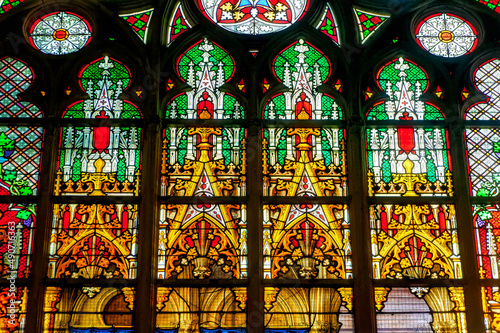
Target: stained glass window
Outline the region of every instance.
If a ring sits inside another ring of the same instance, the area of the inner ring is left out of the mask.
[[[281,278],[292,279],[304,278],[333,279],[341,279],[352,278],[352,270],[349,220],[347,207],[341,204],[333,205],[321,205],[308,203],[293,205],[270,205],[264,207],[264,243],[263,247],[264,255],[264,278],[269,279]]]
[[[376,305],[377,311],[377,333],[408,332],[448,332],[467,333],[465,318],[465,305],[463,288],[457,287],[448,287],[450,288],[436,287],[386,288],[380,287],[375,289]]]
[[[181,55],[177,64],[177,73],[181,79],[190,86],[192,90],[178,95],[169,102],[166,109],[166,119],[240,119],[245,118],[245,112],[241,103],[234,95],[220,90],[221,86],[227,82],[230,81],[235,71],[235,63],[233,59],[226,51],[216,44],[206,39],[204,39],[194,45]]]
[[[74,13],[61,11],[45,15],[36,20],[33,24],[29,32],[29,38],[31,45],[43,53],[57,55],[63,55],[79,51],[91,41],[92,29],[89,23],[82,17]]]
[[[330,4],[327,4],[324,10],[324,13],[316,27],[320,31],[327,36],[332,39],[334,43],[340,46],[340,41],[339,36],[338,25],[332,8]]]
[[[438,197],[453,197],[453,191],[450,155],[447,132],[442,111],[427,98],[430,82],[427,72],[411,60],[401,57],[384,64],[376,73],[376,82],[379,89],[385,93],[381,100],[373,102],[367,113],[368,126],[366,130],[368,178],[368,195],[381,197],[377,203],[369,206],[373,278],[390,281],[395,279],[446,280],[463,278],[456,210],[456,205],[438,203]],[[460,287],[431,287],[429,283],[421,283],[417,286],[409,282],[395,287],[389,287],[392,283],[374,289],[377,324],[377,332],[436,332],[443,331],[466,332],[464,290]]]
[[[484,102],[476,102],[466,111],[465,118],[469,125],[465,130],[468,158],[471,195],[475,197],[498,197],[500,186],[497,147],[500,143],[500,130],[494,122],[492,126],[481,126],[480,122],[497,121],[500,106],[498,101],[500,82],[500,59],[492,59],[485,62],[475,69],[473,76],[474,83],[477,89],[489,98]],[[498,204],[493,203],[473,206],[473,216],[478,264],[480,278],[487,279],[499,279],[498,262],[499,255],[498,240],[499,226],[497,222],[499,215]]]
[[[200,332],[230,332],[241,333],[246,332],[246,324],[247,322],[245,310],[247,305],[247,293],[246,288],[242,287],[224,288],[210,287],[202,288],[183,288],[161,287],[157,293],[157,313],[156,320],[159,333],[183,331],[188,329]]]
[[[380,89],[386,92],[389,100],[377,103],[368,111],[367,120],[379,122],[397,120],[399,125],[394,127],[384,126],[371,127],[366,130],[369,192],[371,196],[387,195],[410,196],[420,196],[424,195],[443,196],[452,195],[451,172],[447,131],[442,128],[423,127],[413,125],[411,121],[420,120],[443,120],[444,118],[440,110],[432,104],[425,101],[422,96],[428,88],[428,77],[425,71],[416,64],[403,58],[394,60],[383,66],[377,75],[377,82]]]
[[[352,278],[352,273],[348,207],[341,204],[321,205],[306,202],[295,205],[285,204],[264,206],[263,236],[264,278],[269,279],[283,278],[292,279],[341,279]],[[263,131],[263,191],[265,196],[307,197],[330,196],[347,196],[347,188],[345,152],[345,131],[339,127],[317,128],[283,127],[265,127]],[[332,65],[322,52],[304,40],[300,39],[280,52],[273,62],[272,67],[276,79],[284,84],[289,90],[271,97],[264,107],[263,116],[265,120],[281,119],[287,121],[322,120],[343,120],[343,110],[332,96],[322,92],[321,86],[331,77]]]
[[[178,2],[172,15],[170,19],[169,24],[167,28],[167,45],[169,45],[178,37],[185,32],[192,28],[192,25],[185,15],[181,2]]]
[[[72,332],[87,332],[91,329],[101,333],[111,329],[129,333],[133,332],[134,318],[135,285],[117,287],[116,281],[131,280],[137,278],[139,211],[139,204],[124,203],[126,197],[138,196],[140,192],[141,139],[142,133],[140,122],[142,115],[137,106],[123,98],[133,79],[130,70],[120,61],[105,55],[85,65],[78,73],[78,84],[86,95],[86,99],[74,101],[62,113],[59,147],[54,192],[56,196],[74,196],[73,200],[68,201],[63,198],[53,206],[47,276],[50,282],[45,290],[44,327],[47,332],[60,332],[62,327],[70,327]],[[63,287],[53,283],[54,279],[105,279],[116,285],[88,284],[77,287]],[[93,197],[95,201],[87,201],[85,197]],[[113,201],[105,200],[106,196],[113,197]]]
[[[111,287],[94,287],[90,286],[79,288],[47,287],[45,292],[44,307],[44,332],[51,333],[58,333],[70,328],[72,333],[76,332],[80,333],[87,332],[91,329],[95,332],[109,332],[132,333],[134,330],[134,318],[133,318],[135,298],[135,289],[130,287],[115,288]]]
[[[96,60],[83,68],[80,73],[79,79],[81,87],[88,95],[88,99],[76,102],[69,106],[64,113],[63,118],[68,120],[69,125],[62,128],[55,191],[55,195],[76,195],[101,196],[119,193],[126,195],[138,195],[140,185],[141,143],[142,129],[134,126],[134,121],[142,117],[140,112],[134,104],[126,100],[122,100],[120,95],[130,85],[131,75],[126,66],[111,58],[107,56]],[[71,126],[70,119],[94,119],[99,121],[99,125],[94,127],[77,125]],[[112,120],[130,120],[130,125],[120,127],[113,125]]]
[[[0,118],[7,122],[12,119],[19,123],[25,121],[31,125],[24,126],[4,125],[0,127],[0,276],[5,282],[0,291],[0,330],[8,332],[21,332],[24,326],[28,299],[28,288],[18,279],[26,279],[32,277],[33,245],[37,212],[37,206],[33,199],[38,193],[38,185],[40,168],[43,133],[43,128],[38,125],[43,115],[40,109],[35,105],[25,100],[22,94],[34,84],[35,78],[32,68],[23,61],[12,57],[2,57],[0,61]],[[26,202],[17,202],[7,199],[11,196],[26,196]]]
[[[450,0],[445,7],[389,1],[233,0],[188,0],[154,1],[155,8],[132,1],[66,2],[61,8],[42,1],[0,0],[0,30],[6,33],[1,43],[0,76],[0,333],[128,333],[139,332],[172,333],[352,333],[357,332],[500,333],[499,245],[500,139],[500,60],[492,48],[499,40],[496,0]]]
[[[455,207],[451,205],[400,205],[384,204],[370,207],[372,247],[374,278],[379,279],[408,279],[439,278],[446,279],[462,277],[455,211]]]
[[[14,285],[11,287],[0,289],[0,329],[4,332],[23,332],[26,322],[27,301],[28,293],[28,287],[17,287]]]
[[[264,291],[265,325],[266,332],[295,332],[293,333],[316,331],[328,331],[346,333],[354,333],[353,310],[353,292],[351,288],[286,288],[266,287]]]
[[[199,279],[214,278],[218,279],[247,278],[247,248],[246,211],[245,206],[235,205],[224,205],[197,204],[193,205],[174,205],[162,206],[160,213],[160,223],[158,255],[158,279]]]
[[[128,14],[120,15],[141,39],[145,44],[147,41],[149,26],[153,13],[153,9],[147,9],[149,10]]]
[[[0,331],[19,332],[24,328],[28,294],[28,289],[18,279],[31,277],[33,245],[37,212],[37,205],[29,199],[38,193],[38,184],[40,168],[43,133],[43,129],[33,123],[29,126],[0,126],[0,194],[3,198],[0,204],[0,277],[10,282],[7,287],[1,289],[0,296]],[[25,100],[20,96],[33,85],[35,78],[32,68],[22,61],[11,57],[2,57],[0,61],[0,118],[6,120],[15,119],[20,122],[27,121],[40,120],[43,116],[42,111],[35,105]],[[26,196],[27,202],[10,202],[5,199],[11,196]]]
[[[354,7],[354,12],[356,19],[358,27],[359,38],[362,44],[366,42],[375,32],[377,30],[390,18],[390,15],[383,13],[377,13],[369,11],[364,10]]]
[[[473,25],[464,19],[455,15],[447,13],[430,15],[422,20],[417,26],[415,34],[418,44],[427,51],[434,55],[451,58],[457,57],[472,52],[476,47],[478,40],[476,30]]]
[[[487,333],[492,333],[500,331],[500,292],[498,287],[481,287],[482,295],[483,306],[484,316],[484,321]]]
[[[0,15],[1,15],[15,7],[22,3],[25,0],[2,0],[4,1],[0,2]]]
[[[482,4],[495,11],[499,13],[500,13],[500,3],[496,0],[475,0]]]
[[[223,281],[232,280],[246,281],[248,268],[247,221],[247,208],[237,197],[245,197],[247,184],[247,129],[242,125],[228,125],[227,120],[236,123],[247,116],[242,102],[236,96],[236,87],[233,82],[236,69],[234,58],[221,46],[205,38],[187,49],[176,59],[176,74],[191,88],[172,92],[172,96],[166,105],[164,116],[168,123],[163,129],[163,144],[161,170],[161,200],[168,202],[170,197],[183,197],[189,201],[180,205],[167,203],[160,206],[157,278],[167,287],[157,287],[156,332],[170,332],[189,329],[201,332],[244,332],[247,326],[247,286],[230,287]],[[191,281],[190,288],[180,288],[167,286],[174,280]],[[220,288],[206,288],[201,282],[214,279],[222,282]],[[201,121],[208,121],[211,126],[199,126]],[[221,205],[217,199],[230,199]],[[178,126],[179,121],[186,126]]]
[[[280,31],[290,26],[301,18],[308,9],[310,0],[245,0],[241,1],[235,0],[197,0],[200,9],[207,18],[221,27],[229,31],[242,34],[261,35]]]
[[[133,205],[113,204],[106,205],[62,204],[54,206],[54,215],[52,229],[52,237],[49,250],[50,252],[48,278],[85,278],[89,279],[104,278],[113,278],[132,279],[136,277],[138,243],[137,242],[138,236],[137,224],[138,216],[138,207]]]

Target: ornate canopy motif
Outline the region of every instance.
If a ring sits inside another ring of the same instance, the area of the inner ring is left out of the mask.
[[[233,95],[220,90],[221,86],[230,81],[235,71],[235,63],[232,57],[221,47],[205,38],[192,46],[178,58],[177,65],[177,72],[180,78],[192,88],[190,91],[182,93],[175,97],[167,104],[165,117],[168,119],[240,119],[245,118],[245,113],[242,105]]]
[[[422,96],[428,88],[428,77],[425,71],[418,65],[401,57],[390,62],[381,68],[377,75],[377,84],[388,96],[388,101],[378,102],[368,111],[367,120],[376,121],[381,124],[387,120],[399,120],[399,124],[393,127],[385,126],[379,126],[366,129],[369,185],[370,195],[383,195],[416,196],[431,194],[438,196],[447,196],[452,194],[450,163],[446,130],[441,128],[428,128],[412,125],[413,120],[444,120],[443,115],[436,106],[424,101]]]
[[[130,85],[131,75],[129,71],[123,64],[109,57],[105,56],[96,60],[83,68],[80,72],[79,79],[80,87],[88,94],[89,98],[72,104],[63,114],[63,118],[84,119],[94,119],[102,121],[102,125],[96,126],[67,126],[62,129],[59,154],[58,171],[55,187],[55,195],[83,193],[92,196],[100,196],[112,193],[119,193],[131,195],[138,195],[139,190],[141,155],[140,149],[142,129],[134,127],[119,127],[111,126],[106,122],[115,119],[140,119],[142,115],[135,105],[130,102],[121,99],[120,95]]]
[[[318,120],[336,120],[343,119],[343,113],[340,107],[333,97],[318,91],[318,88],[326,82],[330,77],[332,71],[331,64],[327,57],[320,51],[304,40],[300,39],[280,52],[277,57],[273,60],[272,66],[275,77],[288,88],[288,91],[273,96],[267,103],[262,114],[264,119],[281,119],[288,120],[292,119],[305,120],[309,119]]]

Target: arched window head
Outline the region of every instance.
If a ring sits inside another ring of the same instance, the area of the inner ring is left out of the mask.
[[[198,0],[198,5],[205,16],[213,22],[225,29],[232,32],[242,34],[259,35],[282,31],[296,22],[304,15],[309,6],[310,0],[204,0]]]
[[[230,81],[235,71],[235,61],[223,48],[205,38],[192,46],[180,56],[177,62],[177,72],[180,78],[190,86],[192,90],[180,94],[171,100],[166,108],[166,119],[240,119],[245,118],[245,113],[242,105],[232,94],[221,91],[220,87]]]
[[[294,119],[303,120],[336,120],[343,119],[343,113],[340,107],[333,97],[327,94],[319,92],[317,88],[325,83],[330,77],[332,70],[331,64],[327,57],[319,50],[304,40],[300,39],[289,46],[279,53],[272,63],[273,73],[276,79],[283,83],[289,90],[274,96],[268,101],[264,109],[263,114],[263,119],[283,119],[290,120]]]

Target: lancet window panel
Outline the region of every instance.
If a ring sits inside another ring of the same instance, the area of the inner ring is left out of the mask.
[[[136,105],[126,100],[122,100],[120,95],[127,89],[131,81],[131,75],[129,69],[120,62],[112,58],[105,56],[94,61],[82,68],[78,76],[81,89],[87,93],[88,99],[76,102],[69,106],[63,115],[63,119],[94,119],[100,123],[95,126],[68,125],[61,128],[55,187],[55,195],[85,195],[90,196],[119,195],[138,195],[140,188],[140,179],[142,132],[141,128],[133,126],[134,121],[140,120],[142,116]],[[112,120],[130,120],[132,126],[122,127],[110,125]]]
[[[288,288],[264,287],[264,319],[265,331],[269,333],[302,332],[321,332],[326,331],[344,333],[354,333],[353,302],[353,288]]]
[[[36,204],[10,203],[0,203],[0,233],[1,237],[0,244],[0,278],[26,278],[30,276],[31,272],[33,249],[33,243],[35,230],[36,216]]]
[[[402,332],[450,332],[467,333],[467,328],[465,314],[464,290],[460,287],[424,287],[396,288],[376,287],[374,291],[377,311],[377,333]]]
[[[156,314],[157,332],[169,332],[176,331],[180,332],[188,329],[195,332],[242,332],[246,331],[247,319],[246,306],[247,308],[247,291],[246,287],[223,288],[217,287],[194,288],[160,287],[157,291],[157,309]]]
[[[500,120],[500,103],[498,99],[500,96],[500,58],[494,58],[486,61],[476,68],[473,75],[473,81],[476,88],[480,92],[487,98],[486,101],[483,101],[475,103],[468,109],[465,115],[466,120]]]
[[[224,127],[170,127],[164,130],[163,137],[161,195],[176,196],[204,196],[208,197],[227,196],[246,196],[246,188],[247,158],[246,154],[247,130],[242,127]]]
[[[409,60],[401,57],[388,63],[381,68],[376,76],[378,87],[388,95],[388,101],[378,102],[367,112],[367,120],[380,124],[366,129],[368,180],[369,196],[453,196],[451,165],[447,130],[443,128],[434,128],[414,125],[411,121],[443,120],[444,116],[436,106],[424,100],[423,95],[428,88],[428,75],[421,67]],[[393,121],[398,120],[401,125],[393,126],[384,126],[382,121]]]
[[[158,279],[245,279],[247,275],[247,232],[246,205],[219,205],[194,202],[192,205],[162,205],[160,213],[158,257]]]
[[[236,120],[245,118],[246,114],[242,103],[232,94],[221,88],[225,84],[231,81],[236,70],[235,61],[230,54],[217,44],[205,38],[192,46],[179,57],[176,64],[177,76],[192,89],[181,93],[171,99],[167,104],[165,110],[165,119],[231,119]]]
[[[138,228],[138,206],[122,204],[61,204],[54,206],[54,213],[49,250],[49,259],[48,278],[83,278],[88,279],[109,278],[133,279],[137,276]]]
[[[14,285],[8,287],[0,288],[0,331],[5,332],[20,333],[24,332],[24,328],[27,323],[26,318],[28,294],[28,287],[19,287]]]
[[[347,196],[347,181],[346,154],[345,150],[346,138],[345,130],[338,128],[263,128],[263,191],[265,196],[303,196],[307,197],[326,196]]]
[[[125,333],[133,333],[135,320],[134,315],[135,297],[135,289],[130,287],[112,288],[114,287],[96,287],[92,286],[79,288],[71,288],[50,286],[45,289],[44,310],[44,332],[51,333],[61,333],[70,331],[79,333],[91,331],[103,332],[113,330]]]
[[[472,196],[485,197],[498,197],[500,189],[500,169],[499,165],[500,149],[500,122],[498,126],[484,127],[476,127],[470,123],[466,130],[465,137],[466,139],[470,186]],[[499,120],[500,112],[500,59],[496,58],[487,61],[476,68],[473,75],[473,79],[476,89],[487,97],[486,101],[478,102],[469,107],[465,115],[465,121],[495,121]]]
[[[294,205],[264,205],[263,237],[264,279],[275,279],[279,278],[288,279],[349,279],[353,278],[351,255],[350,227],[348,207],[342,204],[330,205],[322,205],[306,203]]]
[[[370,206],[370,216],[372,247],[372,260],[374,279],[422,279],[426,278],[457,279],[462,278],[462,272],[458,240],[458,234],[455,210],[455,206],[434,204],[420,205],[400,205],[386,204]]]

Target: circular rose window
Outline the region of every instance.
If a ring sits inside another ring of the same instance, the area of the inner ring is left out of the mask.
[[[305,13],[311,0],[198,0],[199,7],[205,16],[213,22],[225,29],[234,33],[245,34],[258,35],[276,32],[283,30],[299,20]]]
[[[475,49],[478,40],[476,30],[471,23],[462,18],[455,15],[442,13],[429,16],[420,22],[415,33],[416,39],[420,46],[432,54],[438,56],[450,58],[458,57],[471,52]]]
[[[68,54],[78,51],[90,42],[92,30],[88,22],[80,16],[69,12],[56,12],[44,16],[38,19],[32,26],[29,33],[29,37],[31,45],[42,52],[47,54],[60,55]]]

